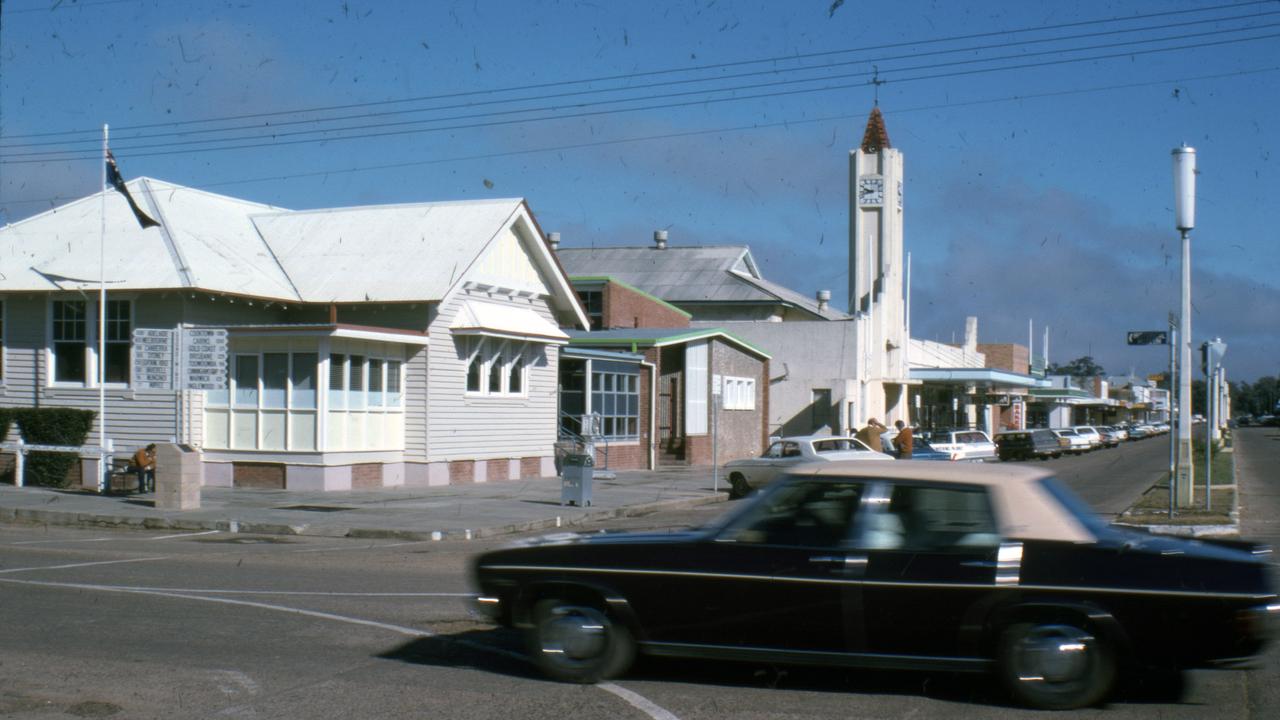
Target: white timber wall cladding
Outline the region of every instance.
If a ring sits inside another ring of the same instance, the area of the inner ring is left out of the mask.
[[[427,421],[428,456],[431,461],[551,456],[556,433],[558,354],[556,346],[530,343],[526,357],[528,370],[526,394],[521,397],[491,397],[471,396],[466,393],[466,342],[452,335],[450,327],[464,301],[481,297],[462,292],[442,306],[430,328]],[[556,322],[544,299],[513,301],[512,305],[532,310],[552,324]],[[502,302],[484,293],[484,302]]]
[[[97,412],[99,395],[96,387],[47,387],[47,360],[46,353],[49,295],[6,296],[6,376],[0,390],[0,407],[65,407]],[[108,434],[120,449],[187,436],[179,421],[174,391],[136,390],[129,387],[109,386],[106,391]],[[180,303],[172,302],[172,310],[165,311],[155,296],[141,295],[133,297],[133,327],[173,327],[179,313]],[[99,440],[96,424],[86,442],[97,444]]]

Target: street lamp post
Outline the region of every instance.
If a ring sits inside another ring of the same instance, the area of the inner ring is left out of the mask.
[[[1178,376],[1178,443],[1176,485],[1177,503],[1179,507],[1190,507],[1193,502],[1193,465],[1191,423],[1191,309],[1190,232],[1194,227],[1196,157],[1194,148],[1183,146],[1172,150],[1175,200],[1176,227],[1181,232],[1181,306],[1178,338],[1180,358]]]

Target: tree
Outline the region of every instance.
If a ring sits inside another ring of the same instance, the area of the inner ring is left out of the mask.
[[[1097,364],[1091,356],[1083,356],[1064,364],[1050,363],[1047,372],[1051,375],[1063,375],[1080,378],[1095,377],[1105,375],[1105,371],[1103,367]]]

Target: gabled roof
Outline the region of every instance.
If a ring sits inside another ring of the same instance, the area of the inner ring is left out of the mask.
[[[520,199],[506,199],[325,209],[258,215],[252,221],[296,286],[300,298],[310,302],[418,301],[441,299],[474,261],[477,255],[522,206]]]
[[[138,178],[128,183],[131,194],[146,212],[162,224],[157,228],[141,229],[123,196],[111,189],[105,197],[105,242],[101,242],[104,218],[102,193],[83,198],[0,229],[0,290],[41,291],[95,287],[101,274],[110,290],[197,288],[217,292],[275,299],[298,300],[297,293],[249,218],[263,212],[279,212],[280,208],[209,193],[148,178]]]
[[[834,310],[819,310],[815,300],[763,278],[747,246],[668,246],[664,249],[646,246],[584,248],[569,248],[561,246],[556,253],[570,276],[609,276],[670,303],[764,303],[794,306],[826,319],[841,319],[849,316]]]
[[[0,229],[0,291],[49,291],[96,287],[101,273],[109,290],[158,290],[189,289],[282,301],[328,303],[439,301],[454,290],[509,227],[547,285],[561,320],[585,325],[586,317],[522,199],[502,199],[291,211],[146,178],[127,182],[131,195],[161,227],[141,228],[122,195],[109,189]]]

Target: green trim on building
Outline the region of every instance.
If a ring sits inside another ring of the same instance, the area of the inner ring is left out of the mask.
[[[612,283],[637,293],[683,316],[687,319],[692,319],[691,314],[664,300],[631,285],[612,276],[572,276],[568,278],[571,285],[579,282],[588,283]]]
[[[722,338],[733,344],[740,346],[766,359],[773,358],[770,354],[758,347],[722,329],[708,328],[694,330],[656,337],[629,337],[625,336],[599,337],[604,333],[591,333],[587,335],[570,338],[569,345],[585,347],[598,346],[629,346],[632,352],[638,352],[639,347],[657,347],[703,339]]]

